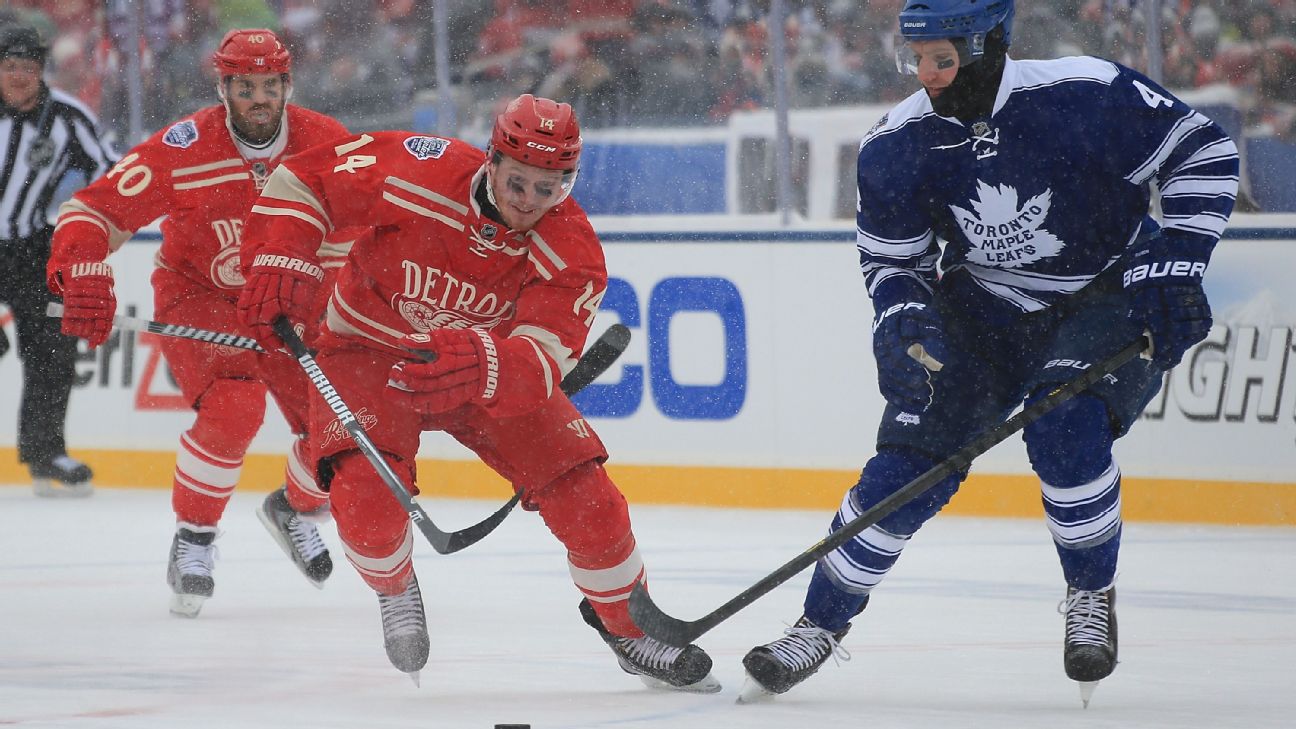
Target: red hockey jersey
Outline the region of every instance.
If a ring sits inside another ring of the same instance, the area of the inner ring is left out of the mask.
[[[513,231],[485,216],[473,193],[485,177],[485,152],[463,141],[394,131],[363,134],[317,148],[287,161],[273,173],[245,225],[245,265],[266,248],[314,261],[321,236],[347,226],[374,226],[373,236],[357,242],[345,267],[341,269],[327,310],[326,327],[333,335],[379,347],[395,347],[402,336],[435,328],[477,328],[505,336],[526,337],[542,349],[565,376],[576,363],[605,291],[607,276],[601,245],[583,210],[570,198],[548,211],[531,231]]]
[[[343,124],[328,116],[289,104],[286,108],[286,126],[267,159],[245,159],[232,138],[224,105],[214,105],[170,125],[129,151],[106,175],[86,187],[61,206],[52,244],[50,272],[67,263],[104,260],[110,252],[119,249],[135,231],[161,216],[163,240],[156,263],[235,301],[244,282],[239,259],[243,221],[272,170],[286,157],[348,133]],[[328,250],[327,257],[339,255],[339,251]]]

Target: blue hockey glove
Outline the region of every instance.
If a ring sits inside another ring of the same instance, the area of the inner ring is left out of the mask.
[[[1202,284],[1207,258],[1185,246],[1179,252],[1171,253],[1172,243],[1163,234],[1153,236],[1134,250],[1123,276],[1123,283],[1130,296],[1129,318],[1143,326],[1152,338],[1151,360],[1161,369],[1168,370],[1176,366],[1191,347],[1206,338],[1212,325],[1212,315]]]
[[[873,347],[878,369],[880,391],[888,402],[906,412],[915,414],[924,412],[930,407],[934,392],[931,382],[932,373],[938,372],[948,360],[941,318],[932,304],[910,301],[895,304],[881,311],[873,326]]]

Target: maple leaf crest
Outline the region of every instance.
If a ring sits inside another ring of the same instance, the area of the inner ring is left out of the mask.
[[[1052,191],[1047,190],[1019,204],[1018,190],[1008,185],[992,185],[977,180],[977,198],[971,201],[971,211],[955,205],[949,205],[959,226],[969,241],[968,261],[980,265],[1001,268],[1018,268],[1056,255],[1065,247],[1065,243],[1043,227],[1051,206]]]

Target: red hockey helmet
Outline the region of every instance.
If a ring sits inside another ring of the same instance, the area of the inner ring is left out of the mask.
[[[236,29],[228,32],[222,40],[213,56],[213,63],[221,78],[233,75],[268,73],[290,74],[291,70],[291,55],[272,31],[267,29]]]
[[[504,111],[496,118],[490,145],[494,150],[520,162],[542,168],[569,171],[577,170],[582,143],[579,126],[570,105],[526,93],[510,102]]]

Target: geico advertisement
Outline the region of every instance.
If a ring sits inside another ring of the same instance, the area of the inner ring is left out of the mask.
[[[875,429],[882,409],[869,337],[872,312],[858,271],[855,245],[843,242],[662,242],[610,243],[606,248],[610,282],[592,336],[619,320],[634,333],[630,347],[610,371],[576,398],[619,463],[846,469],[859,468],[872,452]],[[1296,300],[1282,276],[1296,267],[1296,241],[1225,241],[1217,249],[1206,286],[1217,320],[1210,337],[1186,357],[1130,435],[1118,444],[1118,458],[1126,474],[1148,477],[1290,482],[1296,469],[1296,387],[1289,387]],[[70,447],[170,448],[193,418],[179,398],[153,334],[120,332],[94,353],[83,350],[68,425]],[[156,243],[131,243],[113,256],[120,312],[146,318],[152,311],[149,280]],[[15,356],[0,361],[0,378],[9,385],[0,392],[0,444],[14,445],[18,394]],[[983,473],[1029,473],[1020,437],[1013,437],[978,460],[976,470]],[[265,427],[252,446],[255,452],[283,451],[288,431],[270,405]],[[421,456],[470,459],[471,455],[442,435],[427,434]]]

